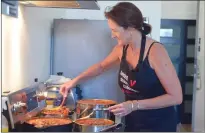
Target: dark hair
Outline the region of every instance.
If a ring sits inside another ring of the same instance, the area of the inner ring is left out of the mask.
[[[109,7],[105,8],[109,10],[110,11],[105,11],[105,16],[107,19],[111,19],[117,23],[117,24],[125,29],[128,29],[126,28],[131,27],[137,29],[142,32],[142,33],[146,35],[150,33],[151,31],[151,25],[144,23],[143,17],[141,11],[133,4],[129,2],[121,2],[111,8],[112,7]]]

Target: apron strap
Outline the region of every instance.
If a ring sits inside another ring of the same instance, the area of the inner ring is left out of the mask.
[[[136,69],[138,72],[141,67],[143,62],[143,60],[144,54],[146,42],[146,35],[142,34],[141,45],[140,51],[140,55],[138,63],[136,67]]]
[[[124,47],[123,45],[123,52],[122,59],[126,59],[126,57],[127,49],[129,45],[125,45]]]
[[[150,50],[155,43],[160,43],[156,41],[154,41],[150,46],[147,53],[147,56],[149,56]]]

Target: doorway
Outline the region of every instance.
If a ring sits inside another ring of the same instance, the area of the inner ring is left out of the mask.
[[[169,55],[176,70],[181,83],[183,94],[183,103],[180,105],[176,107],[178,114],[179,121],[183,124],[191,124],[192,118],[192,108],[193,98],[194,68],[195,44],[196,22],[196,20],[182,20],[166,19],[162,19],[161,21],[160,36],[160,41],[165,47],[168,52]]]

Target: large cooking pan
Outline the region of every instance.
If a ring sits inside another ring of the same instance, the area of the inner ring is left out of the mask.
[[[80,118],[82,119],[78,119],[75,121],[73,131],[78,132],[105,132],[114,131],[122,126],[122,124],[121,123],[117,124],[114,123],[114,121],[106,119],[100,118]]]
[[[76,115],[74,110],[71,110],[65,106],[60,107],[59,105],[59,107],[51,108],[52,109],[46,108],[45,108],[39,112],[36,116],[37,117],[48,117],[63,118],[71,118],[69,119],[74,120]]]
[[[114,121],[106,119],[92,118],[84,118],[78,119],[75,121],[70,120],[70,123],[62,125],[47,126],[41,127],[37,127],[35,126],[31,123],[29,123],[29,120],[33,120],[41,118],[41,117],[34,117],[36,118],[32,118],[25,122],[21,127],[23,127],[23,130],[20,131],[27,132],[74,132],[107,132],[114,131],[122,127],[122,123],[115,124]],[[102,122],[100,124],[98,123],[90,123],[87,121],[85,120],[90,120],[99,121],[103,121],[107,122],[102,124]],[[56,118],[59,119],[66,119],[67,121],[67,118]],[[45,118],[46,117],[42,117],[42,118],[46,119]],[[84,120],[84,123],[81,121]],[[46,118],[47,119],[49,119],[50,118]]]
[[[101,99],[83,99],[85,100],[81,100],[77,101],[77,105],[76,109],[77,119],[88,117],[93,118],[100,118],[109,119],[113,121],[115,121],[115,117],[113,113],[108,110],[107,109],[107,108],[116,104],[116,102],[111,100]]]
[[[115,125],[113,121],[106,119],[91,118],[87,118],[85,119],[78,119],[75,121],[67,124],[54,126],[40,127],[36,127],[33,125],[27,122],[23,123],[22,128],[23,126],[23,130],[20,131],[27,132],[74,132],[107,132],[114,131],[122,127],[122,124],[120,123],[116,124]],[[104,123],[103,125],[97,124],[89,124],[88,122],[84,123],[82,123],[82,120],[100,120],[108,122],[106,123],[108,124]],[[32,118],[32,120],[37,119],[39,118]],[[66,118],[61,118],[64,119]]]
[[[33,117],[35,118],[32,118],[26,121],[26,123],[25,121],[23,125],[25,129],[23,130],[25,131],[42,132],[72,132],[73,128],[73,121],[67,118],[44,118],[38,117],[40,118]],[[49,119],[51,120],[56,119],[56,121],[60,120],[64,120],[69,121],[69,123],[60,125],[55,125],[40,127],[36,126],[29,122],[32,120],[36,120],[38,119]]]

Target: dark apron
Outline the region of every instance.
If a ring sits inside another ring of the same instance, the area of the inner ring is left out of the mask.
[[[139,100],[153,98],[162,95],[166,94],[166,93],[155,72],[150,66],[149,64],[148,57],[150,49],[155,42],[151,44],[149,49],[148,50],[147,55],[143,62],[144,50],[145,52],[146,37],[143,33],[142,36],[140,52],[140,55],[137,67],[131,70],[126,60],[126,55],[127,49],[129,45],[124,46],[123,51],[123,53],[120,66],[119,75],[118,79],[119,85],[123,92],[124,92],[126,101],[131,100]],[[125,117],[125,126],[126,124],[125,131],[128,132],[175,132],[176,130],[177,121],[176,112],[173,105],[172,107],[161,108],[163,109],[141,110],[135,111],[129,114]]]

